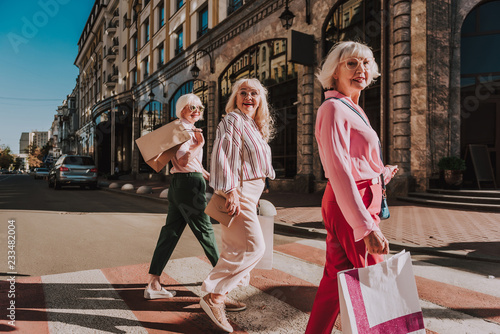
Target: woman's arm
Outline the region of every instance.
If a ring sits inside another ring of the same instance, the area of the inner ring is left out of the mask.
[[[197,143],[193,145],[190,146],[188,151],[183,155],[182,156],[177,158],[178,164],[182,167],[186,167],[189,163],[190,162],[197,157],[199,153],[202,149],[205,142],[204,139],[202,132],[202,129],[194,128],[196,129],[193,129],[195,137],[195,139]]]
[[[316,127],[316,134],[322,163],[336,197],[339,206],[346,220],[353,229],[355,241],[361,240],[373,231],[380,231],[374,220],[364,204],[356,184],[352,171],[352,163],[350,151],[352,145],[358,145],[351,142],[351,127],[357,115],[344,112],[345,111],[333,101],[322,106],[318,112]]]

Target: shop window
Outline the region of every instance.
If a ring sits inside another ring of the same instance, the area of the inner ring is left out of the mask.
[[[297,75],[296,66],[288,61],[285,38],[263,42],[253,46],[246,50],[233,60],[219,78],[220,95],[219,100],[219,119],[223,117],[227,101],[231,93],[232,83],[241,78],[259,78],[269,92],[268,101],[271,106],[276,120],[276,136],[270,143],[273,154],[273,162],[278,178],[293,178],[297,172],[297,108],[294,103],[297,98]],[[279,48],[279,53],[270,55]],[[267,77],[266,73],[270,73],[272,77]]]
[[[500,12],[500,0],[485,2],[473,9],[468,15],[464,21],[461,32],[460,68],[461,74],[461,131],[461,150],[463,157],[470,144],[487,145],[492,166],[497,182],[500,177],[500,70],[498,58],[500,51],[500,20],[497,19]],[[477,183],[474,172],[474,167],[469,159],[467,161],[467,168],[464,175],[464,186],[471,187],[476,187]],[[490,166],[481,166],[486,169]]]

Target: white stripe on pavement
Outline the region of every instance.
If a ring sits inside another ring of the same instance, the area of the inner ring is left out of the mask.
[[[134,314],[127,306],[100,270],[91,270],[62,274],[41,276],[45,297],[49,330],[53,334],[64,333],[87,334],[85,333],[116,333],[122,331],[129,333],[149,333],[142,326]]]
[[[425,327],[440,334],[491,334],[500,333],[500,325],[477,318],[471,316],[460,312],[454,311],[438,305],[422,300],[419,301],[423,312]]]
[[[421,277],[467,289],[497,297],[500,297],[500,278],[489,278],[485,275],[481,275],[451,268],[439,266],[425,261],[413,261],[413,270],[415,275]]]
[[[245,312],[228,314],[229,319],[240,326],[246,331],[251,334],[274,334],[303,333],[309,317],[306,313],[302,312],[253,286],[236,288],[230,295],[236,299],[246,303],[248,308]],[[202,282],[206,277],[212,268],[212,266],[198,258],[194,257],[172,260],[171,259],[164,271],[174,279],[185,284],[189,283]],[[194,286],[188,285],[187,288],[201,297],[205,294],[201,289],[200,285]]]

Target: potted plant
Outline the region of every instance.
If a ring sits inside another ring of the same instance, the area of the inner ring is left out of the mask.
[[[444,172],[444,179],[446,183],[451,186],[460,186],[463,181],[463,171],[466,169],[465,160],[458,157],[450,156],[452,157],[444,157],[439,160],[438,165],[439,169]]]

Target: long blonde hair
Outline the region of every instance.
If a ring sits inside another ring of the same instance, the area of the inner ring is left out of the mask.
[[[237,110],[236,100],[236,96],[242,84],[246,83],[250,87],[259,91],[260,98],[261,100],[256,112],[254,120],[265,141],[268,142],[273,138],[275,130],[274,125],[274,120],[271,115],[269,106],[267,100],[267,90],[257,78],[244,78],[235,82],[232,86],[232,92],[226,105],[225,111],[228,114]]]
[[[348,41],[344,41],[336,44],[332,47],[323,64],[316,76],[322,85],[324,89],[336,89],[335,80],[333,76],[340,62],[348,58],[361,56],[366,57],[373,57],[373,54],[370,48],[366,45],[358,42]],[[372,67],[368,72],[369,76],[367,79],[367,85],[370,85],[374,80],[380,76],[376,62],[374,60]]]

